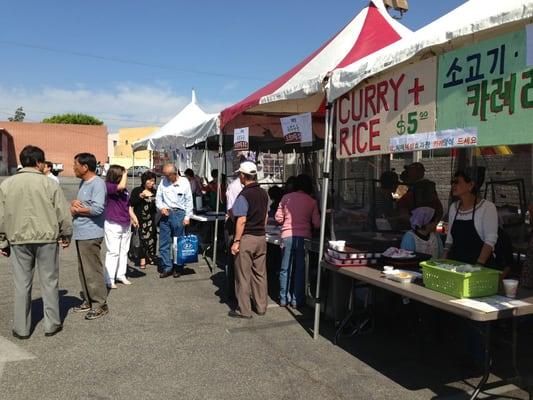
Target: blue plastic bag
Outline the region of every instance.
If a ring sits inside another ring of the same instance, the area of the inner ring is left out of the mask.
[[[198,263],[198,255],[199,241],[197,235],[186,235],[177,238],[175,258],[175,264],[182,265],[194,263]]]

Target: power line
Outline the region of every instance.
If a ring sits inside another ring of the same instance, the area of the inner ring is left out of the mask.
[[[267,80],[255,77],[245,76],[240,76],[207,71],[196,70],[180,68],[180,67],[146,63],[141,61],[105,56],[94,54],[75,51],[50,47],[46,46],[26,43],[9,41],[5,40],[0,40],[0,44],[10,45],[11,46],[35,49],[58,53],[82,57],[95,59],[112,62],[139,66],[153,68],[176,71],[178,72],[217,77],[264,82]]]

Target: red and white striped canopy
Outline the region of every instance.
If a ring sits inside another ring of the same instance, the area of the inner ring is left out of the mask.
[[[281,76],[238,103],[223,110],[221,114],[221,127],[235,126],[239,126],[238,117],[244,113],[260,113],[285,114],[317,111],[320,107],[324,100],[324,92],[323,83],[324,79],[329,73],[337,68],[343,68],[384,47],[410,34],[411,31],[392,18],[387,11],[382,0],[373,0],[339,32],[309,56],[293,68]]]

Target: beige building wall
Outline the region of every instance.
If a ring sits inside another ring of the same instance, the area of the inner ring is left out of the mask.
[[[114,146],[113,155],[110,159],[110,164],[118,164],[128,168],[133,165],[134,160],[133,157],[132,144],[139,140],[144,138],[160,128],[153,126],[151,127],[125,128],[119,130],[117,144]],[[135,153],[135,165],[151,167],[151,151],[139,151]]]
[[[114,156],[114,147],[118,144],[119,138],[119,134],[118,132],[116,133],[109,133],[108,136],[108,160],[111,160]]]

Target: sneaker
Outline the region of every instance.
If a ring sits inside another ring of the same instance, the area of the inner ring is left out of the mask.
[[[130,281],[125,277],[118,280],[118,281],[125,285],[130,285],[132,284],[131,281]]]
[[[104,305],[100,307],[95,309],[91,308],[89,312],[86,314],[85,319],[88,320],[92,320],[97,319],[103,316],[109,312],[108,307],[105,303]]]
[[[76,307],[72,308],[72,312],[77,313],[86,312],[90,310],[91,309],[90,305],[86,302],[84,301],[82,304]]]

